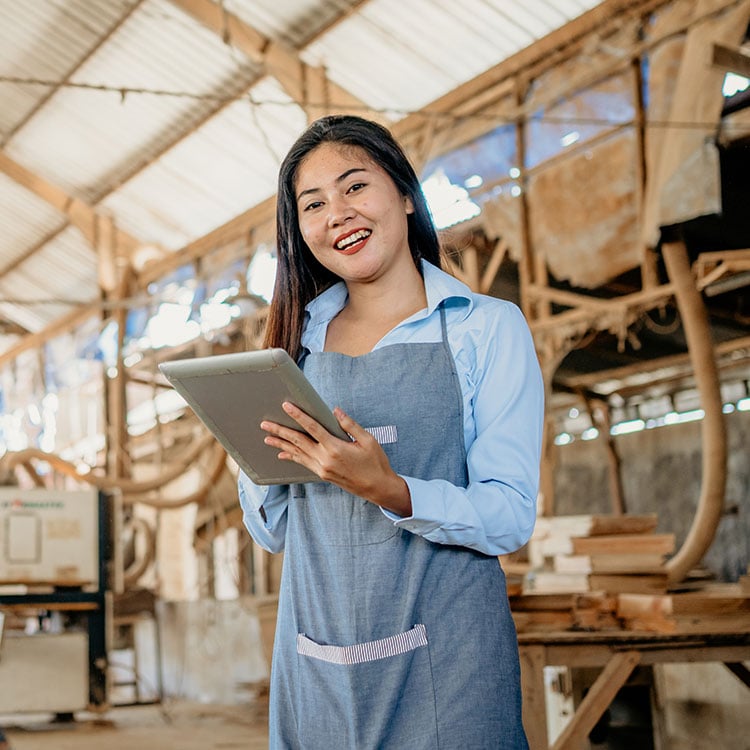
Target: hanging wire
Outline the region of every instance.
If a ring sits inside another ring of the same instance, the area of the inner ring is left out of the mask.
[[[128,96],[140,95],[201,101],[224,104],[248,99],[255,108],[265,105],[299,107],[295,101],[261,100],[250,97],[247,92],[236,94],[203,93],[143,87],[131,87],[68,81],[55,81],[40,78],[0,75],[0,83],[41,86],[61,89],[70,88],[117,95],[121,100]],[[360,110],[364,113],[392,114],[404,117],[417,114],[424,118],[453,122],[479,121],[485,120],[501,124],[512,124],[521,119],[529,119],[529,114],[520,114],[513,116],[504,116],[498,113],[486,112],[473,113],[469,115],[434,111],[428,109],[404,109],[392,107],[380,108],[363,104],[359,107],[347,102],[346,107],[348,111]],[[546,114],[538,115],[533,116],[535,122],[569,125],[583,125],[620,127],[639,124],[633,119],[624,120],[604,117],[563,117]],[[716,131],[718,122],[698,122],[656,119],[644,122],[645,128]],[[729,122],[722,124],[722,131],[745,133],[750,131],[750,125]],[[309,102],[310,106],[319,108],[335,106],[335,102]]]

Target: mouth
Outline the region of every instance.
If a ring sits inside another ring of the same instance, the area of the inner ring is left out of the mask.
[[[365,243],[371,235],[372,231],[368,229],[359,229],[339,239],[334,243],[334,247],[339,253],[346,254],[351,254],[358,251]]]

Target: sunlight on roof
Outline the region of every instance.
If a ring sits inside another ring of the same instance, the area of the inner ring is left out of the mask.
[[[725,97],[729,97],[747,89],[750,85],[750,80],[746,77],[730,72],[725,75],[722,93]]]
[[[151,319],[146,328],[144,337],[148,342],[148,346],[155,349],[167,346],[175,346],[192,340],[201,334],[201,326],[197,321],[189,320],[191,309],[190,304],[161,303],[157,312]],[[141,345],[145,344],[142,340]]]
[[[277,257],[274,249],[262,245],[255,253],[248,267],[246,278],[248,291],[270,302],[274,286],[277,264]]]
[[[479,215],[481,211],[480,207],[472,201],[467,190],[461,186],[453,184],[442,170],[438,170],[425,180],[421,185],[436,226],[440,230],[468,220]]]

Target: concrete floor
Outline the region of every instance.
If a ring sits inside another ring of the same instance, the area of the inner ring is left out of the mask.
[[[74,722],[55,722],[54,717],[47,715],[22,715],[0,717],[0,721],[12,750],[240,750],[268,750],[267,720],[267,697],[260,695],[250,705],[222,706],[181,702],[112,708],[100,715],[87,713],[76,714]]]

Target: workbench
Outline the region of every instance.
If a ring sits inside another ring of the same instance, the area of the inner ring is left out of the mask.
[[[567,631],[547,633],[518,633],[521,664],[524,724],[531,750],[579,750],[585,746],[588,735],[637,666],[671,663],[702,662],[721,662],[750,688],[750,672],[742,662],[750,660],[750,632],[732,633],[669,634],[627,631]],[[550,745],[548,739],[544,666],[562,666],[572,668],[601,668],[599,675],[580,703],[571,719],[555,742]]]

